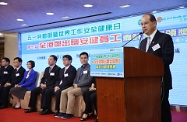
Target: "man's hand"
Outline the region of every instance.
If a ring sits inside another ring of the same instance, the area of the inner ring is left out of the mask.
[[[73,84],[74,89],[75,88],[78,88],[78,85],[77,84]]]
[[[16,87],[21,87],[21,86],[17,84],[13,87],[18,88]]]
[[[12,85],[9,83],[7,83],[3,86],[6,87]]]
[[[46,88],[46,84],[42,84],[39,86],[43,89]]]
[[[54,89],[54,93],[55,92],[60,89],[57,85]]]
[[[96,90],[95,85],[93,82],[91,86],[89,89],[91,91],[95,91]]]

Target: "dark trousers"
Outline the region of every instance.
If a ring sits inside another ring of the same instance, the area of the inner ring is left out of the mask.
[[[88,91],[84,93],[83,96],[86,106],[85,111],[83,113],[87,114],[93,112],[93,106],[94,108],[97,112],[97,102],[96,95],[96,91]]]
[[[57,111],[58,113],[60,110],[60,103],[61,95],[61,91],[64,89],[60,89],[55,92],[56,102],[55,108]]]
[[[0,86],[0,97],[1,97],[4,87],[5,86]]]
[[[163,89],[162,87],[162,92],[163,90],[162,94],[161,98],[162,96],[161,100],[162,98],[161,109],[161,122],[171,122],[172,121],[170,108],[170,104],[168,99],[169,95],[169,89]]]
[[[8,87],[1,86],[0,90],[1,88],[0,92],[1,90],[0,100],[0,104],[3,105],[7,106],[8,104],[9,99],[8,101],[9,98],[9,92],[12,87],[10,86],[6,86]]]
[[[54,88],[48,88],[44,90],[43,90],[42,94],[43,98],[42,100],[44,100],[40,103],[42,103],[41,106],[42,109],[47,109],[51,110],[51,102],[52,98],[54,95]]]
[[[40,93],[42,94],[41,103],[41,108],[44,109],[51,109],[51,101],[52,97],[54,94],[54,89],[52,88],[47,88],[43,89],[39,87],[36,88],[31,91],[31,95],[29,105],[29,107],[34,108],[36,108],[36,104],[37,98]]]

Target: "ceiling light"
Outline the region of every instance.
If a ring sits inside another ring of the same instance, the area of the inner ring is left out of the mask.
[[[93,7],[93,5],[89,4],[85,4],[84,7],[90,8],[88,7]]]
[[[152,11],[152,13],[156,13],[158,11],[154,10],[156,11]]]
[[[3,33],[0,33],[0,37],[4,36],[3,35]]]
[[[183,6],[178,7],[182,9],[186,7]]]
[[[17,19],[17,21],[25,21],[22,19]]]
[[[55,14],[51,12],[47,12],[49,13],[46,13],[46,15],[53,15]]]
[[[8,3],[4,2],[0,2],[0,5],[8,5]]]
[[[123,4],[125,5],[121,5],[120,8],[126,8],[131,6],[128,4]]]
[[[70,17],[66,16],[61,17],[64,19],[68,19]]]
[[[21,24],[22,28],[23,27],[27,26],[27,24]]]

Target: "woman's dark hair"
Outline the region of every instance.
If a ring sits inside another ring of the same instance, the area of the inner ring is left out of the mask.
[[[31,68],[34,68],[35,66],[35,62],[31,60],[30,60],[26,63],[30,63],[31,64]]]

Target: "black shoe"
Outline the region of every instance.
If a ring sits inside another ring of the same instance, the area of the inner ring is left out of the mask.
[[[36,109],[34,108],[30,108],[30,109],[25,111],[25,113],[37,112],[36,111]]]
[[[88,113],[86,118],[83,118],[83,117],[79,120],[81,121],[85,121],[90,118],[90,115]]]
[[[95,119],[94,122],[98,122],[98,119]]]
[[[54,117],[58,118],[62,118],[65,114],[66,113],[61,113],[59,112],[55,114]]]
[[[43,109],[39,114],[41,115],[52,114],[52,111],[48,109]]]
[[[63,119],[69,119],[74,117],[74,115],[72,114],[64,114],[62,118]]]
[[[9,107],[6,105],[2,105],[1,104],[0,109],[4,109]]]
[[[59,114],[61,112],[57,112],[53,115],[55,116]]]

